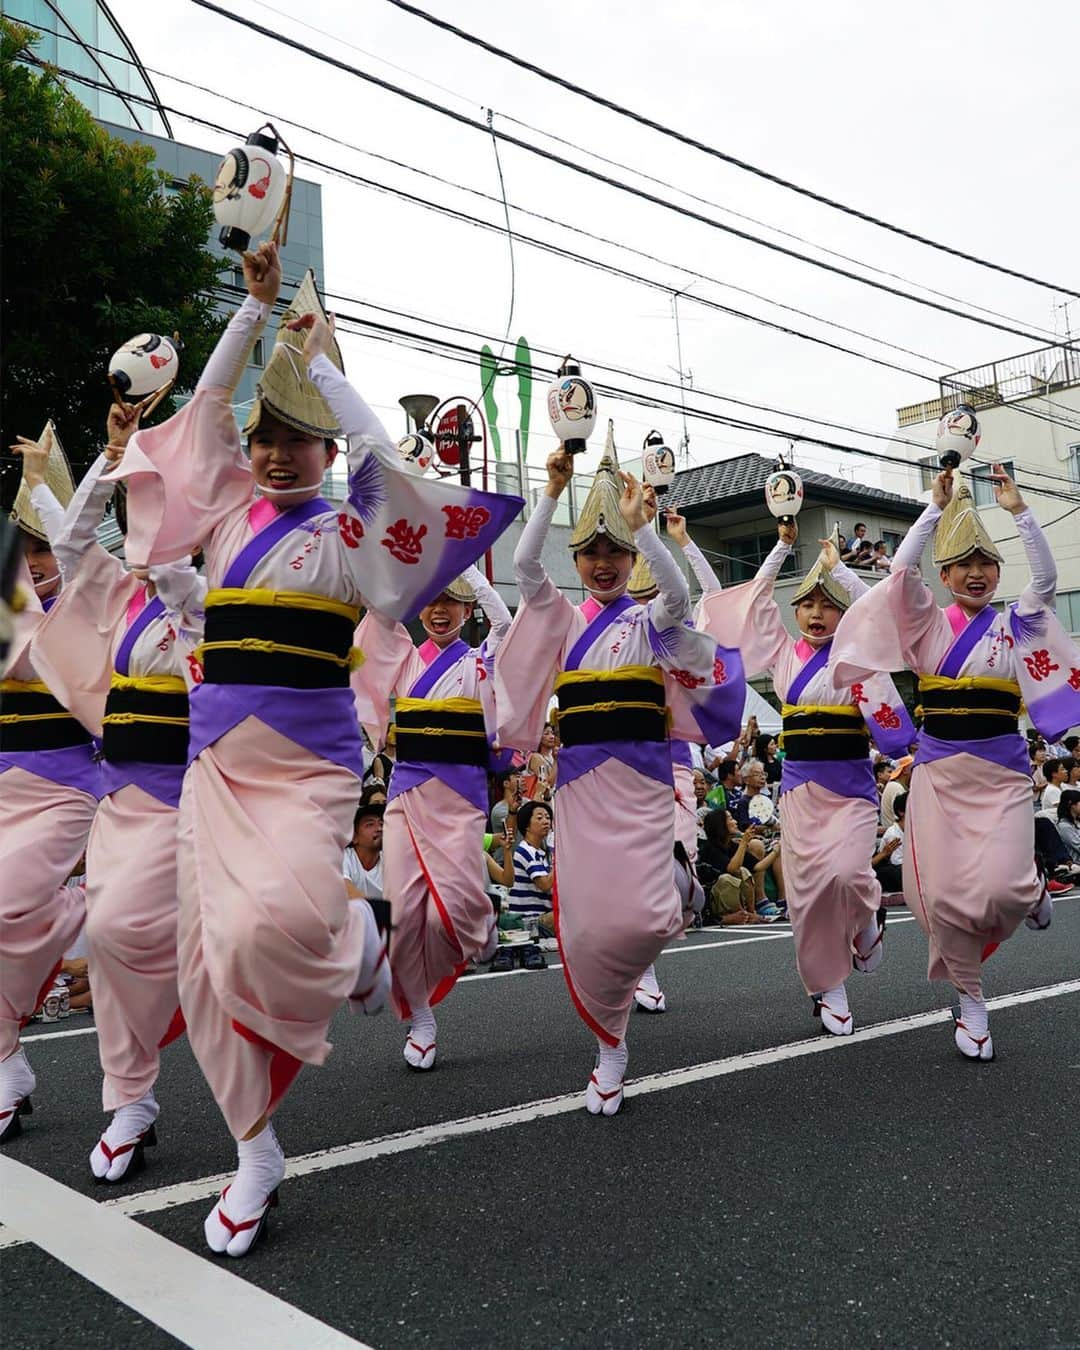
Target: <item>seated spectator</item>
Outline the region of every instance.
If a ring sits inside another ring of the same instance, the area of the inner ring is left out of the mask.
[[[904,826],[908,796],[907,792],[900,792],[893,802],[894,821],[886,829],[879,842],[878,850],[872,858],[872,865],[881,885],[883,893],[897,893],[903,890],[902,877]]]
[[[862,569],[871,569],[873,566],[873,547],[869,541],[863,541],[856,550],[854,558],[851,564],[852,567]]]
[[[760,733],[755,740],[754,749],[754,757],[763,764],[766,774],[766,780],[769,785],[780,782],[782,774],[782,760],[778,757],[779,748],[777,740],[770,733]]]
[[[872,570],[879,572],[889,572],[891,565],[891,561],[888,554],[886,545],[884,541],[879,540],[874,543],[871,564]]]
[[[1057,830],[1066,850],[1070,864],[1080,866],[1080,791],[1069,788],[1062,793],[1057,809]]]
[[[699,836],[703,835],[703,822],[705,817],[712,808],[707,800],[710,789],[709,782],[703,770],[695,769],[692,775],[694,788],[696,811],[699,828]]]
[[[501,910],[501,891],[508,895],[514,881],[514,855],[516,820],[511,820],[501,835],[487,833],[484,837],[484,858],[486,878],[486,888],[491,895],[497,916]]]
[[[373,805],[381,805],[385,807],[388,799],[387,790],[383,783],[375,779],[362,789],[360,800],[360,806]]]
[[[1053,819],[1057,819],[1057,808],[1061,798],[1063,788],[1067,782],[1068,771],[1065,762],[1059,759],[1047,758],[1042,766],[1043,775],[1046,785],[1042,791],[1039,803],[1039,813]]]
[[[880,757],[875,765],[874,769],[875,783],[880,801],[893,769],[892,762],[886,758]]]
[[[544,726],[539,746],[528,758],[521,780],[522,795],[527,799],[543,801],[550,803],[556,782],[557,766],[557,737],[555,725],[548,721]]]
[[[353,838],[343,858],[343,874],[360,895],[368,899],[383,899],[382,847],[384,804],[361,801],[355,814]]]
[[[1069,769],[1066,786],[1071,787],[1080,786],[1080,757],[1071,757],[1069,761]]]
[[[707,801],[714,809],[722,807],[732,811],[743,796],[742,773],[736,760],[728,758],[722,761],[716,771],[716,784],[707,795]]]
[[[697,869],[699,878],[708,897],[707,908],[710,922],[726,926],[771,922],[770,917],[757,911],[765,903],[764,874],[750,850],[753,843],[758,842],[753,828],[739,837],[731,813],[719,808],[709,813],[704,821],[705,841],[699,850]]]
[[[514,842],[521,837],[518,828],[518,814],[522,805],[521,774],[520,769],[512,768],[496,776],[496,783],[501,795],[492,807],[490,814],[490,827],[496,838],[496,858],[501,864],[501,839],[509,821],[512,816]]]
[[[517,821],[522,838],[513,851],[514,877],[509,899],[510,913],[520,915],[550,915],[554,877],[552,861],[546,842],[552,825],[550,809],[541,802],[527,800],[522,807]]]
[[[744,830],[752,823],[749,813],[750,804],[755,797],[766,793],[767,777],[765,767],[760,760],[750,759],[743,768],[744,792],[732,809],[735,820],[740,829]]]
[[[891,774],[882,795],[880,815],[882,824],[886,829],[895,822],[895,802],[899,796],[908,792],[914,763],[914,756],[908,755],[898,760]]]
[[[838,540],[838,548],[841,562],[848,564],[852,562],[857,551],[858,541],[849,541],[845,535],[840,534]]]

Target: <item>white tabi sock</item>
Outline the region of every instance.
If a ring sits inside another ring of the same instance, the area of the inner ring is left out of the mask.
[[[850,1035],[853,1029],[853,1020],[851,1016],[845,987],[843,984],[823,992],[820,996],[822,1006],[820,1010],[823,1023],[831,1035]]]
[[[412,1009],[410,1019],[410,1029],[403,1052],[406,1062],[413,1068],[427,1070],[434,1065],[436,1050],[436,1021],[431,1008],[426,1005]]]
[[[128,1170],[134,1155],[132,1147],[117,1153],[123,1145],[134,1143],[154,1124],[161,1110],[151,1090],[136,1102],[122,1106],[116,1110],[109,1125],[92,1151],[89,1159],[91,1171],[96,1178],[112,1182],[120,1180]],[[103,1143],[109,1149],[106,1153]]]
[[[248,1251],[258,1235],[258,1223],[234,1233],[218,1216],[221,1209],[234,1226],[261,1215],[285,1175],[285,1159],[272,1126],[268,1124],[254,1139],[237,1141],[238,1169],[235,1177],[205,1221],[204,1230],[209,1249],[219,1254],[224,1252],[231,1256],[242,1256]]]
[[[628,1048],[624,1039],[615,1048],[600,1042],[596,1066],[590,1078],[586,1094],[586,1107],[590,1114],[615,1115],[621,1106],[623,1098],[623,1083],[628,1063]]]
[[[8,1058],[0,1062],[0,1111],[7,1112],[32,1093],[36,1087],[36,1078],[26,1058],[25,1053],[21,1045]],[[4,1121],[0,1121],[1,1128]]]
[[[639,979],[634,994],[635,1003],[645,1011],[655,1013],[666,1011],[666,1001],[657,981],[654,965],[650,965]]]
[[[976,999],[959,992],[960,1018],[965,1028],[973,1038],[980,1038],[988,1033],[988,1014],[985,1002],[981,999]]]

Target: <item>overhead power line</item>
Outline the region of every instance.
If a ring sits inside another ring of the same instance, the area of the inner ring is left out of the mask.
[[[387,0],[390,4],[420,19],[566,90],[661,134],[790,191],[885,230],[984,268],[1054,291],[1080,298],[1080,292],[1035,277],[932,239],[802,186],[632,110],[491,43],[485,39],[403,0]],[[206,8],[218,8],[207,3]]]
[[[296,39],[277,32],[248,18],[233,13],[209,0],[190,0],[193,4],[281,44],[485,135],[492,135],[533,155],[634,197],[781,255],[930,309],[1020,337],[1040,345],[1046,345],[1044,337],[1031,331],[975,315],[872,279],[752,234],[605,174],[500,130],[493,128],[417,93],[403,88]]]

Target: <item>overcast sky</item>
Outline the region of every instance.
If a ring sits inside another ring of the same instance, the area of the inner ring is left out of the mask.
[[[1076,98],[1080,13],[1078,0],[1047,0],[1019,8],[1005,0],[907,0],[887,6],[856,0],[749,0],[589,3],[557,7],[480,0],[426,1],[429,10],[582,85],[799,184],[982,257],[1079,290],[1080,152]],[[937,385],[720,314],[692,302],[695,294],[788,324],[919,372],[946,373],[1027,351],[1038,343],[939,313],[798,263],[504,146],[500,150],[509,201],[658,256],[651,263],[512,211],[514,228],[682,289],[706,272],[680,304],[684,368],[693,372],[692,403],[869,447],[875,443],[810,425],[808,415],[884,432],[894,430],[896,407],[935,396]],[[233,10],[478,119],[494,108],[497,126],[592,165],[589,151],[630,166],[607,171],[709,215],[822,258],[825,254],[727,214],[739,212],[907,279],[1002,313],[1032,332],[1080,334],[1080,300],[1065,315],[1059,294],[964,263],[806,200],[586,102],[378,0],[305,0],[304,5],[235,0]],[[146,64],[225,92],[280,120],[296,151],[500,223],[501,208],[374,160],[373,151],[497,196],[498,181],[491,139],[180,0],[162,5],[114,0],[113,10]],[[502,337],[508,324],[510,271],[506,237],[455,222],[304,165],[299,172],[323,183],[325,290]],[[509,356],[516,338],[669,381],[677,363],[670,295],[518,245]],[[348,374],[399,435],[402,392],[479,393],[478,371],[356,336],[342,340]],[[690,418],[691,464],[784,444]],[[676,444],[680,417],[602,399],[600,413],[615,418],[617,442],[628,455],[654,425]],[[258,115],[154,76],[162,101],[231,126],[253,130]],[[797,463],[835,471],[842,462],[865,483],[898,487],[898,477],[878,464],[798,447]],[[900,353],[740,294],[717,283],[745,288],[922,354]],[[534,392],[531,460],[540,465],[550,445],[541,387]],[[176,138],[224,152],[224,139],[174,116]],[[499,422],[510,429],[518,422],[516,381],[498,381]],[[705,397],[705,391],[770,405],[793,415],[771,418]],[[289,126],[290,118],[348,142],[350,150]],[[581,152],[547,142],[540,131],[571,140]],[[645,184],[630,169],[665,180],[671,188]],[[635,378],[620,382],[678,399]]]

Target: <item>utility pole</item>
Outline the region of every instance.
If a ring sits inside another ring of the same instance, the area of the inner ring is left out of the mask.
[[[678,302],[680,296],[686,294],[696,282],[692,282],[687,286],[672,293],[672,307],[676,337],[678,366],[676,372],[679,380],[682,421],[682,438],[680,446],[682,457],[682,468],[686,470],[689,466],[689,436],[685,395],[686,383],[693,385],[692,371],[684,371],[681,341],[681,329]]]

